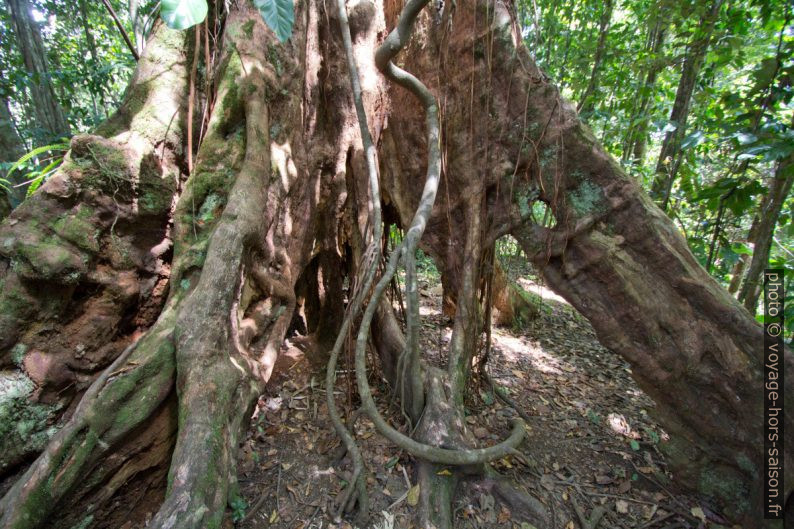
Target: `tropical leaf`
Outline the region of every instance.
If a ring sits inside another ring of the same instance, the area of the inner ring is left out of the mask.
[[[294,7],[293,0],[254,0],[254,4],[257,8],[267,25],[273,30],[280,42],[285,42],[290,38],[294,22]]]
[[[179,30],[184,30],[203,22],[207,15],[208,8],[206,0],[162,0],[161,5],[161,17],[167,26],[172,29]]]
[[[65,140],[60,143],[42,146],[34,149],[24,155],[11,165],[6,174],[7,179],[15,171],[22,167],[25,163],[41,154],[50,151],[67,151],[70,147],[69,142]]]

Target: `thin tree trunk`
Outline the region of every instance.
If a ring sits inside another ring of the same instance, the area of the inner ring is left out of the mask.
[[[25,152],[25,147],[17,132],[15,124],[9,108],[8,101],[5,97],[0,100],[0,162],[13,162],[20,158]]]
[[[656,83],[657,77],[665,62],[660,57],[664,46],[669,19],[661,12],[649,32],[649,44],[647,48],[652,57],[648,66],[644,82],[641,89],[640,98],[633,112],[624,144],[622,156],[623,162],[631,159],[635,165],[640,166],[644,160],[648,133],[648,124],[651,117],[646,115]]]
[[[18,46],[24,61],[26,70],[31,77],[32,104],[38,125],[45,134],[44,142],[57,138],[70,135],[70,128],[64,112],[58,100],[50,78],[47,56],[42,41],[39,27],[32,17],[30,3],[26,0],[5,0],[10,10],[14,25]]]
[[[604,56],[606,52],[606,43],[614,5],[614,0],[606,0],[603,12],[599,22],[599,36],[593,61],[593,64],[588,84],[581,97],[579,103],[577,110],[582,114],[589,114],[593,109],[595,104],[593,98],[598,89],[599,81],[599,73]]]
[[[739,299],[751,314],[756,314],[758,302],[763,285],[761,279],[764,268],[768,265],[774,234],[782,208],[794,182],[794,157],[790,156],[778,164],[773,178],[769,186],[769,191],[765,197],[758,215],[759,221],[755,234],[753,254],[752,259],[739,294]]]
[[[20,158],[25,153],[25,147],[17,132],[12,116],[10,112],[7,99],[3,98],[0,101],[0,162],[12,163]],[[13,196],[15,203],[20,201],[22,197],[18,189],[13,188],[4,191],[0,188],[0,221],[10,213],[12,204],[10,200]],[[6,176],[0,172],[0,178]]]
[[[677,173],[680,147],[687,130],[687,123],[693,94],[699,73],[704,63],[707,52],[709,48],[714,28],[718,19],[723,0],[714,0],[710,6],[704,14],[693,38],[687,47],[675,99],[669,120],[676,128],[665,135],[656,167],[656,177],[652,186],[651,195],[663,208],[667,208],[670,192]]]
[[[79,0],[79,14],[86,42],[93,62],[87,68],[87,75],[94,75],[96,71],[101,65],[97,52],[97,46],[91,28],[88,16],[88,11],[89,7],[86,0]],[[91,92],[92,100],[94,100],[98,97],[103,110],[106,115],[107,107],[104,96],[104,87],[100,87],[99,93]],[[99,116],[95,105],[95,120],[98,120]]]

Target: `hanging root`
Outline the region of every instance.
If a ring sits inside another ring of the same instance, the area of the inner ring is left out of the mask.
[[[337,4],[342,36],[348,64],[350,78],[362,142],[364,148],[371,196],[370,223],[373,229],[372,238],[358,269],[364,273],[364,280],[353,289],[352,299],[330,355],[326,372],[326,392],[329,415],[336,431],[344,443],[353,463],[354,469],[348,486],[341,496],[338,506],[337,519],[352,506],[354,490],[356,492],[359,506],[359,520],[365,522],[368,516],[368,499],[363,458],[351,431],[344,425],[337,409],[333,391],[335,384],[338,356],[348,336],[352,323],[359,315],[366,293],[370,290],[381,259],[381,243],[382,227],[379,185],[375,157],[375,147],[369,131],[358,71],[353,52],[352,40],[346,8],[344,0],[338,0]]]

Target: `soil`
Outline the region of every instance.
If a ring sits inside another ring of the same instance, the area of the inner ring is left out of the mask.
[[[545,505],[553,520],[551,528],[710,528],[731,527],[705,500],[684,493],[674,485],[659,447],[668,436],[650,416],[654,404],[634,383],[628,363],[599,344],[589,323],[561,298],[528,279],[518,279],[525,289],[535,294],[541,316],[521,328],[492,328],[492,352],[486,368],[497,387],[516,403],[528,420],[526,439],[519,448],[525,457],[509,457],[493,463],[496,469]],[[238,477],[242,500],[232,500],[236,527],[302,529],[370,527],[381,529],[414,527],[413,514],[418,494],[412,474],[412,459],[381,437],[367,418],[358,418],[354,427],[369,473],[370,517],[366,523],[356,525],[353,516],[334,521],[335,498],[343,489],[351,466],[327,417],[324,386],[325,367],[316,349],[302,336],[288,338],[266,393],[260,397],[247,438],[240,450]],[[535,527],[517,517],[478,483],[461,483],[456,506],[456,527],[531,529]],[[482,447],[506,438],[515,413],[486,383],[480,380],[470,393],[467,403],[467,424]],[[422,343],[432,363],[450,339],[452,321],[441,313],[441,289],[426,279],[421,292]],[[355,383],[346,370],[349,358],[341,358],[335,391],[342,415],[348,417],[356,408]],[[396,425],[402,424],[400,409],[391,402],[390,391],[371,366],[370,379],[383,413]],[[592,523],[604,511],[596,526]]]

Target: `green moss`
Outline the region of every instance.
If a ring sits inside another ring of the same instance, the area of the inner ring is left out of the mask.
[[[254,21],[252,20],[248,20],[243,24],[242,29],[246,37],[250,39],[253,35]]]
[[[278,47],[272,44],[268,44],[268,59],[274,68],[276,75],[280,77],[283,73],[284,69],[279,53]]]
[[[568,194],[569,201],[578,216],[584,216],[595,212],[601,205],[603,201],[603,195],[600,189],[591,182],[584,180],[576,189]]]
[[[29,399],[34,389],[34,384],[28,377],[21,373],[2,372],[0,376],[0,470],[6,469],[10,465],[16,463],[24,456],[40,452],[57,430],[51,423],[59,407],[55,406],[33,403]]]
[[[90,220],[93,214],[93,209],[84,204],[80,204],[75,213],[67,213],[57,218],[53,223],[53,229],[60,237],[81,249],[95,254],[99,252],[99,236],[100,232]]]
[[[25,354],[28,348],[27,345],[20,342],[15,345],[11,350],[11,358],[15,365],[21,367],[24,359]]]
[[[199,210],[198,215],[198,219],[203,222],[209,222],[213,220],[218,212],[217,210],[223,206],[224,199],[216,194],[212,193],[206,197]]]
[[[556,162],[558,157],[558,149],[555,143],[544,148],[541,152],[539,158],[539,162],[541,169],[546,170]]]
[[[90,526],[93,521],[94,517],[93,515],[89,515],[86,517],[80,522],[72,527],[72,529],[86,529]]]
[[[122,199],[130,199],[132,195],[132,185],[126,153],[121,149],[112,146],[108,143],[96,141],[89,141],[84,144],[85,150],[72,151],[77,164],[81,167],[84,185]]]
[[[64,246],[60,238],[52,236],[46,236],[38,239],[16,242],[16,258],[12,264],[17,272],[26,277],[34,277],[38,276],[48,279],[60,279],[67,280],[73,276],[72,272],[78,272],[78,278],[85,268],[85,264],[80,255],[74,253]]]
[[[175,184],[173,180],[169,178],[161,178],[159,174],[148,172],[141,172],[137,190],[139,209],[142,214],[153,215],[166,215],[170,210],[175,191]]]
[[[717,465],[713,466],[709,465],[704,468],[701,472],[698,487],[699,492],[706,495],[719,500],[720,504],[731,506],[734,513],[747,513],[750,509],[750,502],[749,504],[750,493],[744,481],[738,473],[728,468]]]

